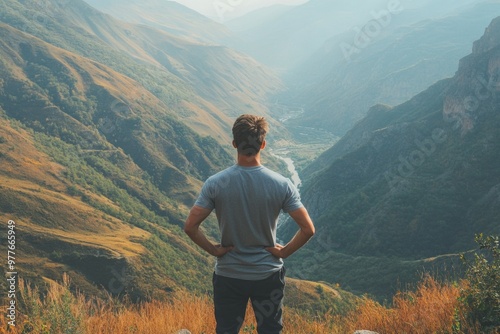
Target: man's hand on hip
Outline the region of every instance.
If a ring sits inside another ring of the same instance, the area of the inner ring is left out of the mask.
[[[218,243],[216,246],[215,244],[215,250],[213,254],[210,254],[214,256],[215,256],[219,258],[223,256],[235,248],[233,246],[225,247],[219,244]]]
[[[286,258],[283,251],[284,246],[280,244],[276,244],[274,247],[270,247],[264,248],[274,256],[278,258]]]

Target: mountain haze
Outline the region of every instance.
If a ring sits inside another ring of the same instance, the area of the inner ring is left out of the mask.
[[[378,1],[347,1],[311,0],[306,3],[283,10],[279,7],[273,7],[265,8],[230,21],[226,24],[234,29],[234,39],[230,45],[254,57],[259,61],[283,73],[293,71],[317,52],[323,48],[328,40],[344,34],[350,35],[362,28],[368,21],[376,21],[390,13],[390,24],[384,27],[383,33],[404,25],[409,25],[434,16],[446,16],[458,9],[481,1],[479,0],[433,2],[429,1],[414,2],[406,0]],[[330,58],[331,63],[338,60]]]
[[[261,24],[256,24],[243,31],[239,30],[231,46],[249,54],[265,64],[282,72],[296,65],[308,55],[322,45],[324,41],[354,22],[356,22],[355,8],[348,1],[335,2],[320,0],[313,0],[285,11],[281,11],[276,14],[260,14],[259,20],[268,15],[273,19],[267,19]],[[244,17],[233,20],[232,26],[238,25],[238,21],[248,20]],[[261,10],[262,13],[273,11],[274,8]],[[255,16],[254,12],[246,15]]]
[[[408,26],[404,26],[393,30],[408,13],[404,11],[393,18],[390,25],[363,48],[357,49],[354,45],[354,34],[347,34],[330,40],[322,51],[301,66],[289,81],[294,83],[300,92],[291,91],[291,101],[304,105],[305,113],[295,122],[325,129],[337,135],[343,135],[358,121],[363,118],[370,107],[378,103],[396,105],[405,101],[435,82],[454,75],[460,58],[470,52],[470,44],[483,33],[484,29],[500,10],[500,3],[487,1],[445,17],[427,20]]]
[[[231,35],[230,31],[223,25],[215,22],[196,12],[174,1],[149,0],[145,1],[129,0],[85,0],[87,3],[101,11],[127,22],[146,25],[165,31],[178,37],[204,43],[219,44]]]
[[[230,20],[224,23],[230,30],[236,33],[248,31],[254,29],[258,26],[264,26],[269,24],[283,15],[294,8],[292,6],[280,5],[273,5],[271,6],[265,7],[254,11],[243,16],[235,19]]]

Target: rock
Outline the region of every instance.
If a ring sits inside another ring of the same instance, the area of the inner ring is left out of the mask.
[[[357,331],[353,333],[355,334],[379,334],[379,333],[367,330],[357,330]]]
[[[190,334],[192,333],[188,330],[186,329],[182,329],[177,332],[174,334]]]

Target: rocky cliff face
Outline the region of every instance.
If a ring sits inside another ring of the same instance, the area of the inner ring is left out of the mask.
[[[499,46],[500,44],[500,18],[495,18],[486,30],[484,35],[478,41],[474,42],[473,49],[473,54],[478,54],[485,53]]]
[[[458,70],[454,78],[447,95],[444,103],[443,116],[446,121],[451,122],[465,134],[473,129],[480,112],[490,105],[496,101],[497,94],[500,90],[500,19],[496,18],[486,30],[482,38],[474,43],[472,54],[462,59]]]

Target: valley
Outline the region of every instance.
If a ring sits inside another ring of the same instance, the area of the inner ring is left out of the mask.
[[[295,105],[288,105],[277,101],[270,106],[270,115],[278,121],[286,130],[286,136],[276,137],[272,136],[271,146],[273,153],[285,159],[289,170],[292,174],[296,174],[294,183],[298,185],[300,177],[298,174],[311,162],[336,143],[340,139],[328,131],[320,128],[297,125],[292,122],[297,119],[305,113],[304,107]]]
[[[252,112],[268,118],[271,128],[263,164],[291,178],[316,225],[317,234],[304,248],[286,260],[290,282],[290,309],[313,314],[345,313],[364,294],[382,303],[389,302],[402,286],[416,285],[425,271],[439,278],[455,280],[463,276],[460,254],[475,250],[474,234],[500,234],[500,108],[498,79],[500,71],[500,2],[485,0],[403,3],[404,10],[348,63],[340,54],[343,41],[352,39],[350,21],[364,27],[372,5],[362,0],[361,10],[347,1],[311,0],[297,6],[264,8],[223,25],[175,2],[154,0],[86,0],[3,0],[0,7],[0,221],[16,220],[23,257],[18,266],[22,277],[43,288],[70,275],[73,291],[100,297],[127,298],[133,302],[155,302],[187,293],[191,296],[210,296],[214,260],[195,246],[183,231],[183,223],[206,178],[234,163],[235,153],[231,145],[231,125],[238,115]],[[278,240],[283,244],[295,234],[296,226],[283,214],[279,220]],[[220,238],[214,213],[203,228],[212,239]],[[331,24],[332,19],[342,14],[347,18]]]

